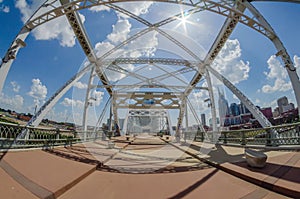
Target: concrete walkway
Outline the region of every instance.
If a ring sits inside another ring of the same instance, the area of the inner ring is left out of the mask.
[[[172,143],[172,145],[184,150],[207,163],[216,167],[230,174],[273,191],[295,198],[300,198],[300,151],[281,150],[259,149],[268,156],[266,167],[262,168],[252,168],[247,165],[244,155],[244,148],[240,147],[217,145],[212,145],[207,143],[193,142],[185,144]]]
[[[300,162],[299,152],[267,151],[268,163],[264,169],[252,169],[246,165],[243,156],[243,149],[234,147],[219,146],[212,149],[208,155],[198,152],[203,143],[195,142],[189,146],[176,143],[164,144],[157,137],[148,141],[144,138],[126,141],[126,137],[114,140],[114,147],[110,148],[107,141],[99,141],[76,145],[66,148],[62,147],[46,150],[35,150],[0,153],[0,198],[8,199],[13,198],[106,198],[197,198],[201,197],[206,198],[279,198],[298,197],[299,183],[299,172]],[[203,147],[202,151],[208,150]],[[284,193],[282,195],[275,192]]]

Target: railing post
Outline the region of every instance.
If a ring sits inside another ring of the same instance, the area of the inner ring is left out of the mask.
[[[88,132],[84,131],[84,139],[82,140],[86,141],[87,139],[87,133]]]
[[[243,131],[241,132],[242,136],[241,145],[246,145],[246,143],[245,132]]]
[[[298,125],[296,129],[297,141],[298,144],[300,144],[300,126]]]
[[[224,140],[223,143],[226,144],[227,144],[227,132],[223,132],[224,136]]]
[[[98,131],[96,131],[95,134],[95,139],[93,140],[97,140],[98,138]]]
[[[60,138],[60,132],[59,128],[56,128],[56,140],[59,140]]]
[[[201,142],[205,141],[204,140],[204,133],[205,132],[201,131]]]
[[[272,138],[272,134],[270,129],[267,129],[266,132],[266,146],[272,146],[273,144]]]
[[[30,128],[29,130],[26,126],[25,129],[26,132],[25,135],[25,139],[26,141],[29,140],[30,132]]]

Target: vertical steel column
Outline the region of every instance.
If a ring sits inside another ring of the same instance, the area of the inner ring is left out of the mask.
[[[186,104],[185,109],[185,116],[186,130],[187,130],[189,125],[188,120],[188,107]]]
[[[210,99],[210,103],[212,119],[212,124],[213,136],[212,140],[217,139],[218,135],[217,130],[218,132],[217,125],[216,112],[215,101],[213,92],[213,88],[209,72],[207,68],[205,70],[206,74],[206,78],[208,86],[208,90]]]
[[[95,66],[93,66],[93,69],[92,67],[89,79],[88,86],[86,93],[85,103],[84,106],[83,119],[82,123],[83,129],[83,131],[86,131],[87,129],[88,110],[88,108],[90,104],[90,92],[92,88],[92,84],[94,79],[94,74]]]
[[[117,100],[115,95],[115,91],[113,94],[112,101],[112,112],[114,120],[114,124],[113,122],[115,130],[115,135],[118,136],[120,135],[120,131],[118,117],[116,100]]]
[[[181,100],[179,115],[177,125],[175,137],[176,137],[177,141],[179,141],[181,136],[182,122],[185,112],[186,108],[186,98],[187,97],[183,96],[182,95]]]

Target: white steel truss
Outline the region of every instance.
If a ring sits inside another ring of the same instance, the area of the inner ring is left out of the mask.
[[[141,133],[145,130],[148,134],[149,133],[155,134],[163,131],[168,134],[172,134],[171,121],[167,109],[154,110],[136,109],[129,109],[127,115],[125,119],[126,120],[126,124],[123,129],[124,134],[130,135],[129,134]],[[136,126],[140,127],[138,129],[134,128]]]

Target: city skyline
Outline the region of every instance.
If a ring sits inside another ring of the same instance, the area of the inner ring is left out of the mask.
[[[40,107],[49,98],[66,82],[74,75],[85,60],[85,56],[76,40],[72,31],[66,25],[66,20],[61,17],[52,23],[45,24],[33,32],[26,41],[27,46],[20,51],[7,77],[3,92],[0,97],[0,107],[26,113],[33,113],[36,106]],[[275,108],[278,96],[287,96],[290,102],[296,105],[291,86],[286,72],[279,58],[275,57],[276,51],[270,41],[241,24],[239,24],[224,47],[213,66],[240,89],[258,106]],[[117,45],[123,38],[128,36],[130,31],[143,27],[135,21],[127,18],[108,8],[99,7],[99,9],[79,11],[89,32],[93,46],[102,50],[108,49],[113,45]],[[299,19],[300,4],[257,2],[253,3],[269,22],[282,40],[292,58],[299,74],[300,56],[299,48],[300,41],[296,39],[300,32]],[[12,1],[0,1],[1,8],[0,15],[0,21],[2,25],[0,43],[0,53],[3,58],[7,49],[15,36],[31,13],[38,7],[39,2],[34,2],[22,0]],[[164,28],[177,32],[184,25],[186,31],[184,35],[196,42],[203,50],[207,51],[225,17],[217,16],[205,11],[203,15],[191,16],[188,20],[199,23],[197,26],[191,23],[183,24],[179,22]],[[83,102],[78,99],[74,99],[72,91],[69,91],[46,117],[63,120],[73,112],[72,106],[82,106]],[[164,3],[159,9],[157,3],[146,2],[139,4],[123,4],[130,10],[136,9],[136,14],[155,21],[163,15]],[[159,48],[156,43],[159,39],[157,35],[149,35],[147,42],[152,50],[147,55],[151,57]],[[94,94],[97,99],[95,106],[99,109],[108,97],[100,90]],[[225,88],[226,98],[232,102],[238,102],[237,98]],[[85,81],[81,80],[75,84],[76,89],[82,90],[88,86]],[[197,112],[207,113],[208,109],[202,99]],[[194,31],[202,27],[203,40],[199,39]],[[195,91],[195,95],[201,99],[207,97],[207,93]],[[167,9],[173,9],[174,14],[179,10],[172,6]],[[98,17],[102,20],[93,21],[93,17]],[[154,8],[159,10],[157,15],[153,12]],[[215,81],[216,87],[222,85]],[[208,18],[207,22],[201,18]],[[281,13],[278,17],[276,13]],[[69,117],[70,122],[73,117]]]

